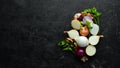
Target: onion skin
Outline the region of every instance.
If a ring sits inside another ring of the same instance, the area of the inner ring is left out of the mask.
[[[81,15],[81,13],[76,13],[74,16],[74,20],[77,20]]]
[[[86,20],[87,21],[91,23],[93,23],[93,21],[91,17],[89,16],[84,16],[83,19],[83,24],[86,24]]]
[[[77,19],[81,21],[82,21],[85,15],[84,12],[81,12],[81,16]]]
[[[88,36],[89,32],[88,28],[85,26],[84,27],[83,26],[81,30],[80,28],[80,34],[83,36]]]
[[[93,19],[93,15],[89,13],[87,13],[87,16],[91,17],[91,19]]]

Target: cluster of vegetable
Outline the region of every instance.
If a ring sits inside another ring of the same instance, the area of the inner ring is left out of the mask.
[[[64,48],[62,49],[65,51],[70,51],[79,57],[80,57],[83,62],[87,61],[89,59],[86,57],[90,56],[94,56],[96,52],[96,47],[94,47],[98,44],[100,37],[103,37],[103,35],[98,35],[99,33],[99,27],[100,23],[99,22],[99,18],[101,14],[101,13],[97,11],[95,7],[87,9],[86,9],[82,12],[81,13],[77,13],[74,15],[74,19],[71,22],[72,29],[68,31],[64,31],[64,33],[68,34],[68,38],[67,38],[64,40],[60,41],[58,45]]]

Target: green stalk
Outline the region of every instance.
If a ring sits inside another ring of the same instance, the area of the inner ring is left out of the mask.
[[[94,18],[95,23],[98,24],[97,21],[97,20],[98,19]]]
[[[97,19],[97,23],[99,26],[99,34],[100,32],[100,21],[98,16]]]
[[[99,17],[97,17],[98,24],[100,27],[100,22]]]

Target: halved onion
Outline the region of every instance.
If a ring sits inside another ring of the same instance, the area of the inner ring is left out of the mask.
[[[79,47],[86,47],[89,43],[88,39],[86,38],[88,37],[82,36],[78,36],[80,37],[76,37],[75,40],[77,43]]]
[[[89,39],[89,43],[92,45],[97,45],[99,41],[100,37],[101,36],[90,36]]]
[[[77,30],[79,30],[81,26],[81,24],[79,20],[72,20],[71,24],[72,28],[73,28]]]
[[[86,48],[86,53],[88,56],[92,56],[95,55],[96,51],[96,48],[92,45],[88,45]]]
[[[97,45],[99,41],[100,37],[103,37],[103,35],[100,35],[96,36],[90,36],[89,39],[89,43],[92,45]]]
[[[77,38],[75,37],[79,37],[79,34],[77,30],[71,30],[67,32],[69,37],[72,39]]]
[[[83,20],[83,24],[86,24],[87,21],[91,23],[93,23],[92,18],[91,18],[88,16],[84,16]]]
[[[93,35],[97,35],[99,31],[99,26],[97,24],[93,24],[93,26],[91,30],[90,28],[90,33]]]

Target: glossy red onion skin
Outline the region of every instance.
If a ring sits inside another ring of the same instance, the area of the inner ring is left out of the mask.
[[[94,21],[91,20],[93,19],[88,16],[84,16],[83,21],[83,22],[85,25],[87,20],[89,20],[89,22],[93,23],[92,22]]]
[[[85,53],[84,49],[80,48],[79,48],[76,53],[77,56],[82,56],[80,57],[85,56]]]

